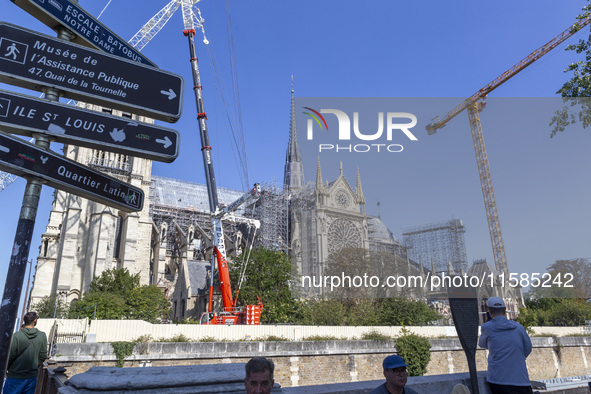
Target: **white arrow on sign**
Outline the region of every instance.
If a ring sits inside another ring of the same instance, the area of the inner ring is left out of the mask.
[[[168,99],[171,100],[175,98],[176,96],[175,92],[171,89],[167,90],[169,91],[161,90],[160,93],[165,95],[168,96]]]
[[[164,149],[165,148],[169,148],[167,147],[171,146],[172,142],[167,135],[164,139],[156,139],[156,142],[159,143],[163,144]]]
[[[10,149],[7,147],[0,145],[0,151],[2,151],[8,153],[10,152]]]

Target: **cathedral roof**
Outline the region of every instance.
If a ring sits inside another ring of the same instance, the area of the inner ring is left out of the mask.
[[[185,209],[194,209],[206,212],[210,211],[207,187],[206,185],[175,179],[156,176],[152,175],[152,183],[150,189],[150,201],[151,205],[157,205]],[[228,204],[236,200],[244,194],[244,192],[221,187],[217,187],[219,203]],[[239,208],[237,212],[242,213],[244,208]]]
[[[468,269],[467,274],[469,276],[475,276],[482,277],[484,273],[485,274],[493,273],[496,274],[496,270],[491,267],[485,260],[481,260],[474,262],[472,266]]]
[[[396,241],[396,239],[392,233],[387,227],[381,220],[380,218],[368,215],[367,219],[369,230],[369,234],[371,238],[385,240]]]

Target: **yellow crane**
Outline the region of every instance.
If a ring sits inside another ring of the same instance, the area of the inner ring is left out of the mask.
[[[544,45],[535,50],[526,57],[468,98],[445,115],[443,119],[436,117],[426,128],[430,136],[443,127],[452,119],[464,110],[468,111],[469,120],[483,195],[496,270],[500,273],[504,273],[506,281],[509,275],[507,262],[492,182],[479,114],[485,106],[484,100],[488,94],[554,48],[591,22],[591,16],[577,22]]]

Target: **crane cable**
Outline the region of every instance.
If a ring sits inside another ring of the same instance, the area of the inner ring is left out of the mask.
[[[105,11],[108,7],[110,4],[112,0],[109,0],[108,2],[103,9],[99,14],[97,17],[97,20],[100,19],[100,18]]]
[[[234,159],[241,174],[240,179],[244,190],[248,189],[249,185],[247,169],[247,165],[244,157],[245,153],[241,154],[241,152],[237,137],[240,132],[234,130],[233,122],[230,115],[228,100],[226,99],[225,88],[223,81],[220,77],[218,70],[217,61],[214,51],[211,49],[211,45],[207,45],[208,58],[217,90],[219,94],[225,117],[223,118],[227,128],[229,136],[232,142],[231,146],[235,154]]]
[[[209,45],[207,46],[208,56],[214,79],[222,104],[225,116],[224,119],[235,155],[236,164],[241,174],[241,182],[244,189],[248,189],[250,185],[249,178],[249,173],[250,167],[245,149],[241,110],[239,102],[239,93],[237,93],[237,77],[235,55],[233,49],[233,36],[231,22],[229,15],[229,8],[226,7],[227,20],[228,24],[228,34],[231,48],[230,53],[230,62],[232,66],[233,74],[233,86],[236,93],[234,96],[235,105],[234,116],[231,116],[229,107],[231,102],[225,86],[219,72],[219,67],[215,53]]]
[[[225,5],[229,45],[230,58],[232,69],[232,77],[234,88],[236,111],[236,118],[238,124],[240,143],[245,156],[246,167],[246,176],[248,181],[248,170],[251,170],[249,164],[248,159],[246,156],[246,150],[244,137],[241,107],[241,102],[238,81],[237,66],[234,45],[234,40],[229,0],[226,0]]]

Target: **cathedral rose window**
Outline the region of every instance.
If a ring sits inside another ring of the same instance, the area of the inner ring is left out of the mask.
[[[361,235],[355,225],[351,220],[339,218],[334,221],[329,225],[328,232],[328,249],[329,253],[337,252],[345,248],[361,248]]]

